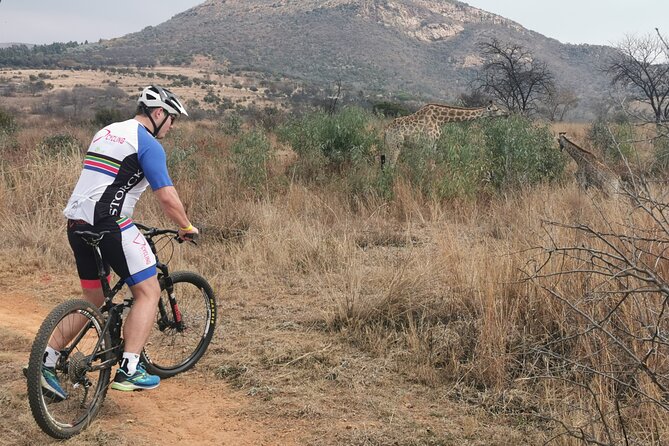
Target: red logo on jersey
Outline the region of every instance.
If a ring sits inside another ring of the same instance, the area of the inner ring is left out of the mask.
[[[104,133],[100,136],[92,141],[92,143],[94,143],[104,138],[107,141],[109,141],[120,144],[124,144],[126,138],[117,136],[111,134],[111,131],[108,129],[104,129]]]

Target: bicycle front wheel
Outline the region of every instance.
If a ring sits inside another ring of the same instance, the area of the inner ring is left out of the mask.
[[[162,378],[167,378],[190,369],[203,355],[211,341],[216,323],[216,300],[212,288],[202,276],[191,272],[176,272],[169,275],[172,285],[172,300],[165,286],[165,280],[161,279],[161,295],[156,323],[142,352],[142,359],[147,371]]]
[[[103,331],[104,319],[99,310],[89,302],[79,299],[65,302],[57,306],[47,317],[42,324],[33,343],[26,375],[29,401],[31,411],[37,423],[43,431],[54,438],[63,439],[76,435],[92,421],[103,403],[109,382],[111,369],[104,364],[111,358],[110,348],[111,342],[109,334]],[[44,364],[45,352],[48,345],[60,353],[56,365],[47,369]],[[54,393],[54,379],[58,388],[59,393]]]

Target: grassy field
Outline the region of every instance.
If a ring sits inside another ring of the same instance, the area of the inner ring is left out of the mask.
[[[665,393],[668,367],[666,303],[663,210],[645,212],[621,197],[580,190],[569,175],[557,175],[553,180],[467,195],[436,196],[417,185],[411,159],[390,178],[372,161],[333,163],[316,162],[276,132],[231,134],[217,121],[181,122],[164,142],[173,179],[194,223],[203,230],[199,248],[178,250],[171,263],[172,269],[193,268],[209,278],[221,301],[221,326],[209,351],[198,366],[214,393],[220,381],[247,403],[240,417],[273,426],[291,425],[294,444],[331,445],[485,445],[667,444],[669,431]],[[3,133],[0,145],[0,229],[11,236],[0,239],[5,268],[17,267],[18,276],[2,275],[7,290],[31,289],[45,272],[67,283],[57,288],[76,295],[74,265],[64,235],[65,224],[61,211],[80,172],[82,156],[95,127],[45,118],[21,121],[15,133]],[[16,436],[30,421],[25,395],[15,383],[0,390],[1,435],[23,445],[48,441],[33,425],[20,443]],[[606,272],[624,270],[626,234],[645,234],[645,244],[636,254],[654,259],[655,288],[637,277],[620,277]],[[71,444],[131,444],[123,429],[105,437],[103,420]],[[0,334],[16,355],[3,359],[3,368],[17,367],[30,339],[5,329]],[[147,191],[136,211],[135,220],[158,225],[167,224]],[[587,145],[587,125],[570,124],[553,126]],[[41,286],[38,299],[47,307],[70,296],[49,293]],[[608,269],[597,262],[610,250],[623,252]],[[664,198],[663,184],[652,184],[653,197]],[[377,132],[384,122],[372,122],[368,132]],[[603,233],[621,235],[612,241],[596,236]],[[585,254],[568,250],[585,246]]]

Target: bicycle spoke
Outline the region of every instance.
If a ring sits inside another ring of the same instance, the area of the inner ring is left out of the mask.
[[[215,322],[215,300],[213,292],[204,279],[193,273],[178,272],[172,275],[174,294],[181,318],[181,325],[177,324],[166,291],[162,291],[161,298],[163,310],[159,311],[158,321],[155,328],[152,332],[144,349],[144,356],[147,363],[147,370],[162,377],[168,377],[186,370],[194,365],[206,349],[211,339]]]

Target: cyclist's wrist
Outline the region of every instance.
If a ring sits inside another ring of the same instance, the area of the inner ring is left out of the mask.
[[[195,229],[193,225],[192,224],[188,224],[188,225],[184,227],[180,227],[180,230],[184,232],[189,232],[194,230]]]

